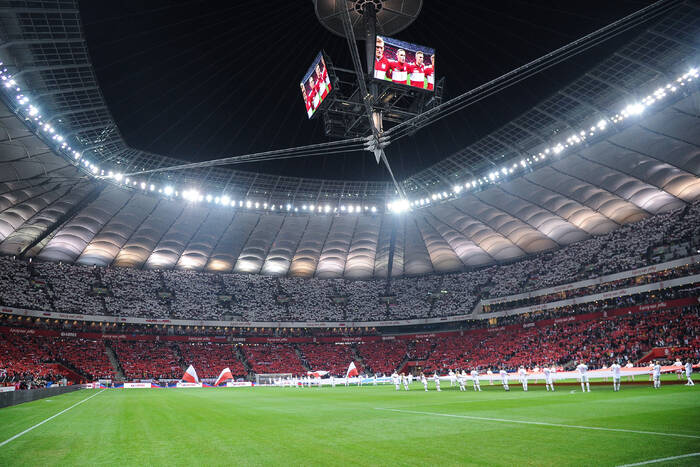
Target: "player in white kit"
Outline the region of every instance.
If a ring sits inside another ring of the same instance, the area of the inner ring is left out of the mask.
[[[450,381],[450,387],[452,387],[455,385],[456,379],[457,379],[455,374],[451,368],[448,373],[448,374]]]
[[[658,389],[661,385],[660,381],[661,367],[657,360],[655,361],[652,367],[653,385],[654,388]]]
[[[395,386],[395,390],[398,391],[400,390],[400,380],[399,376],[395,371],[391,376],[393,382]]]
[[[612,373],[612,375],[614,390],[616,392],[620,390],[621,367],[618,362],[614,362],[610,367],[610,369]]]
[[[459,385],[459,390],[462,392],[466,391],[465,386],[466,376],[465,374],[458,371],[456,375],[457,381]]]
[[[524,391],[528,391],[528,376],[527,372],[523,366],[521,366],[518,371],[519,378],[522,385]]]
[[[440,385],[440,379],[439,375],[436,370],[433,378],[436,386],[436,390],[439,392],[441,392]]]
[[[409,389],[409,379],[406,375],[402,373],[402,380],[404,388],[407,392]]]
[[[473,369],[471,372],[472,379],[473,383],[473,387],[475,391],[481,391],[480,386],[479,373],[477,369]]]
[[[502,381],[502,385],[503,385],[505,391],[509,391],[508,377],[508,373],[504,370],[500,370],[499,373]]]
[[[488,368],[486,373],[488,377],[489,381],[489,384],[491,385],[495,384],[493,382],[493,373],[491,369],[489,368]]]
[[[543,368],[543,372],[545,377],[546,390],[549,391],[549,390],[554,391],[553,381],[552,376],[551,368],[550,368],[546,366]]]
[[[587,366],[583,361],[576,366],[576,370],[578,371],[582,389],[583,392],[590,392],[590,388],[589,379],[587,374],[588,368]]]
[[[676,367],[676,372],[679,382],[682,378],[682,374],[683,376],[684,370],[683,363],[681,362],[679,358],[677,358],[675,362],[673,364],[674,367]]]
[[[409,387],[413,382],[413,380],[414,378],[412,373],[409,373],[408,376],[408,381]]]
[[[689,386],[694,386],[694,383],[692,379],[692,374],[693,368],[692,364],[690,360],[687,360],[685,364],[685,376],[686,374],[687,381],[686,385]]]
[[[421,373],[421,381],[424,387],[425,392],[429,391],[428,390],[428,381],[426,377],[425,378],[425,374]]]

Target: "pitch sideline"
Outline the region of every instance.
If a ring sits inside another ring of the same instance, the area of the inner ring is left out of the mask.
[[[483,417],[463,415],[449,414],[398,409],[375,407],[375,410],[388,411],[403,413],[415,414],[446,417],[498,422],[522,424],[567,428],[619,432],[654,435],[676,437],[680,437],[696,439],[700,439],[699,435],[668,433],[636,430],[616,428],[596,427],[576,425],[559,424],[555,423],[520,420],[507,419]]]
[[[629,464],[624,464],[617,467],[631,467],[663,462],[668,461],[697,456],[700,456],[700,452],[695,452],[697,453],[692,453],[681,455],[650,460]]]
[[[0,447],[1,447],[38,427],[62,414],[75,407],[98,395],[107,389],[105,388],[95,394],[91,395],[84,399],[57,413],[52,416],[17,434],[0,443]]]

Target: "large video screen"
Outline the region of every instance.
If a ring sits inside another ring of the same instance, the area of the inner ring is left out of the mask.
[[[322,52],[319,52],[316,58],[305,74],[300,84],[303,99],[305,104],[308,117],[311,118],[321,105],[324,100],[330,93],[332,88],[329,73]]]
[[[435,75],[435,49],[410,43],[383,36],[376,35],[376,52],[373,76],[376,79],[430,91],[434,91]]]

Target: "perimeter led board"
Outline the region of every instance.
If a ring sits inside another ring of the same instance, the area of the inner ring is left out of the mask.
[[[305,74],[300,83],[300,86],[308,117],[312,118],[330,93],[332,89],[331,81],[324,57],[323,52],[319,52],[314,61]]]
[[[383,36],[377,35],[376,40],[376,53],[373,74],[374,79],[428,91],[434,91],[435,73],[435,49],[418,45]]]

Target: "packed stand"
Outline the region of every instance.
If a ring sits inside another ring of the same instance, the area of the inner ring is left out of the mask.
[[[176,344],[182,358],[186,365],[192,364],[195,368],[200,378],[217,378],[222,370],[228,367],[235,377],[247,376],[247,370],[234,353],[234,347],[230,344],[202,343],[179,343]]]
[[[386,341],[361,343],[356,347],[360,356],[361,356],[366,367],[376,374],[381,374],[388,375],[397,369],[406,356],[408,351],[407,340],[389,340]]]
[[[396,278],[391,281],[389,291],[385,280],[364,281],[303,279],[291,277],[273,277],[250,274],[212,274],[177,270],[157,271],[107,267],[97,268],[49,263],[33,264],[6,257],[0,258],[0,301],[3,305],[42,310],[68,311],[85,314],[106,314],[133,317],[275,322],[280,321],[372,321],[450,316],[470,313],[480,299],[502,297],[607,275],[693,254],[700,244],[700,201],[677,211],[657,215],[621,227],[614,231],[555,250],[506,264],[489,266],[476,270],[452,274]],[[91,282],[107,289],[103,299],[89,292]],[[393,296],[388,304],[380,297]]]
[[[180,364],[177,357],[170,346],[164,343],[155,341],[114,341],[110,344],[117,357],[125,377],[129,380],[164,379],[180,379],[183,374],[183,369]]]
[[[297,375],[305,374],[307,370],[303,366],[293,347],[288,344],[263,344],[252,346],[244,346],[243,348],[248,362],[253,371],[258,374],[273,373],[291,373]]]
[[[344,344],[327,344],[307,343],[305,344],[299,344],[298,347],[302,354],[307,367],[314,371],[320,370],[325,371],[329,371],[332,376],[345,376],[349,365],[354,361],[359,372],[363,371],[360,364],[356,360],[352,347]]]
[[[51,302],[46,290],[46,280],[38,277],[33,277],[31,272],[32,264],[5,256],[0,256],[0,304],[11,307],[50,311],[52,308]]]
[[[110,315],[132,317],[167,318],[169,314],[167,301],[159,297],[158,292],[163,289],[160,272],[149,270],[137,270],[125,268],[104,268],[102,272],[103,281],[109,288],[111,294],[105,297],[106,308]]]
[[[105,315],[105,309],[101,297],[93,292],[93,286],[100,286],[99,271],[92,266],[72,265],[48,262],[35,262],[34,267],[39,276],[48,278],[47,284],[49,289],[55,311],[63,313],[71,313],[93,315]]]
[[[614,360],[634,362],[639,359],[653,347],[682,347],[681,356],[685,358],[700,359],[700,306],[690,306],[678,309],[629,314],[612,318],[561,323],[556,326],[542,327],[518,328],[495,333],[434,338],[435,346],[425,365],[425,371],[446,371],[452,368],[470,368],[515,370],[521,365],[527,368],[552,364],[572,367],[573,361],[584,361],[592,368],[600,368]]]

